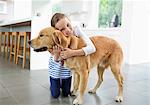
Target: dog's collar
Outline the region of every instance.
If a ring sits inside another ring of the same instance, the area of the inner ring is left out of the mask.
[[[61,59],[62,67],[64,65],[64,61],[67,59],[63,59],[62,61]]]

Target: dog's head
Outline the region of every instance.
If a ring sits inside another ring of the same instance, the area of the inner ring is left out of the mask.
[[[30,41],[28,42],[30,46],[35,50],[33,51],[39,52],[46,51],[50,51],[50,53],[53,47],[54,46],[56,45],[62,48],[66,48],[68,47],[70,42],[70,37],[68,36],[69,37],[65,37],[61,31],[57,30],[56,29],[52,27],[47,27],[49,28],[46,28],[40,31],[38,36]]]

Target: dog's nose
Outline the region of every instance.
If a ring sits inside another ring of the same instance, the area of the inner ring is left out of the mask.
[[[32,40],[28,41],[28,44],[31,45],[31,41]]]

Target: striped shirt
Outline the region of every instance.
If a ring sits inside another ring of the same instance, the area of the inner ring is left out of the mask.
[[[63,78],[61,79],[71,77],[71,70],[70,72],[69,68],[67,68],[63,66],[62,66],[61,62],[57,62],[53,60],[55,59],[51,56],[49,60],[49,75],[54,78]],[[96,49],[94,45],[88,36],[81,30],[80,26],[74,24],[73,29],[74,27],[74,34],[78,37],[80,37],[85,41],[86,45],[86,46],[82,48],[85,53],[85,55],[88,55],[93,53],[97,50]]]
[[[63,64],[61,62],[57,62],[53,60],[55,59],[51,56],[50,55],[49,62],[49,74],[51,77],[56,79],[57,78],[65,79],[66,78],[71,77],[71,71],[67,68],[61,65]]]

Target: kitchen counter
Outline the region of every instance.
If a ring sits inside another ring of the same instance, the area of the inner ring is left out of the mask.
[[[29,18],[23,18],[25,19],[12,20],[6,21],[0,24],[0,27],[15,26],[31,26],[31,20],[33,19]]]

